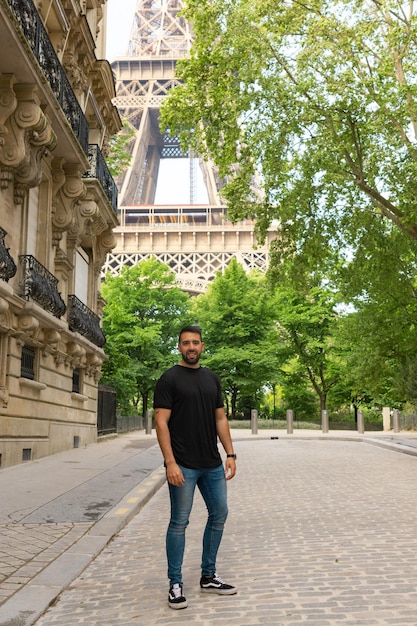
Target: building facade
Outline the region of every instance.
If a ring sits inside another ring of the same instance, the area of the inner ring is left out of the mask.
[[[105,161],[110,138],[121,128],[120,116],[112,102],[115,92],[112,70],[105,57],[106,0],[0,0],[0,272],[0,468],[94,442],[97,437],[97,397],[101,366],[105,358],[103,347],[105,340],[100,326],[103,304],[99,290],[101,271],[106,255],[116,245],[113,230],[117,224],[117,189]]]

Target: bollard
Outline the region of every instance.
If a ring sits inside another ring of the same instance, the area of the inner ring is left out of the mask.
[[[394,409],[393,414],[393,429],[394,433],[398,433],[400,432],[400,428],[399,411],[398,409]]]
[[[257,434],[258,432],[258,411],[254,409],[252,409],[251,412],[251,424],[252,434]]]
[[[324,433],[328,433],[329,429],[329,425],[328,414],[327,410],[323,410],[322,413],[322,432]]]
[[[358,433],[363,434],[364,432],[364,415],[362,410],[358,410],[357,415],[357,419]]]
[[[145,429],[146,434],[152,434],[152,412],[151,410],[147,410],[146,413],[146,431]]]
[[[286,411],[287,427],[287,434],[293,434],[293,417],[294,415],[293,410],[288,410]]]
[[[385,431],[389,431],[391,430],[390,417],[390,408],[388,407],[383,407],[382,411],[383,419],[383,430]]]

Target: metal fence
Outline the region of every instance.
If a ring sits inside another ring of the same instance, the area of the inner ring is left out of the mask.
[[[408,430],[413,431],[417,430],[417,415],[409,414],[404,415],[400,413],[399,421],[401,430]]]
[[[120,433],[128,432],[136,430],[140,430],[144,429],[144,418],[141,416],[117,416],[117,432]]]
[[[143,416],[116,416],[116,410],[117,400],[116,391],[112,388],[100,385],[98,389],[97,431],[98,436],[102,436],[114,433],[124,433],[137,430],[141,430],[145,428],[145,420]]]
[[[116,391],[109,387],[99,386],[98,391],[97,429],[98,436],[102,436],[107,434],[116,433],[117,431],[116,404]]]

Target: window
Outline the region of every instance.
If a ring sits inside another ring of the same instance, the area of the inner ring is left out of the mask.
[[[33,380],[35,379],[35,349],[29,346],[22,346],[21,363],[21,377]]]
[[[88,290],[89,268],[89,258],[87,253],[84,249],[79,249],[76,254],[75,271],[75,294],[78,299],[86,305],[88,305]]]
[[[29,190],[28,215],[27,235],[26,250],[26,254],[37,257],[37,242],[38,224],[39,202],[39,187],[34,187]]]
[[[32,457],[32,449],[30,448],[23,448],[22,453],[22,461],[30,461]]]
[[[80,369],[77,368],[73,370],[72,383],[72,392],[80,394],[81,392],[81,374]]]

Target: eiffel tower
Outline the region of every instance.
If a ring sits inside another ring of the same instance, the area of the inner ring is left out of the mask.
[[[123,265],[132,265],[152,256],[169,265],[175,273],[179,287],[191,293],[202,293],[219,270],[223,271],[234,256],[247,271],[255,268],[265,271],[268,264],[268,251],[272,233],[265,245],[257,248],[253,221],[247,221],[234,225],[227,219],[226,210],[220,199],[221,182],[212,163],[198,159],[195,155],[182,153],[178,141],[159,132],[159,111],[163,100],[178,83],[175,74],[176,62],[190,53],[192,35],[189,24],[180,13],[183,7],[183,0],[137,0],[136,4],[127,56],[116,59],[111,65],[116,79],[116,98],[114,102],[121,114],[136,131],[131,146],[131,165],[118,181],[120,226],[115,229],[117,245],[107,257],[103,271],[117,274]],[[176,203],[161,205],[154,204],[161,159],[189,158],[189,202],[180,205]],[[197,166],[199,161],[208,200],[207,204],[196,204]]]

